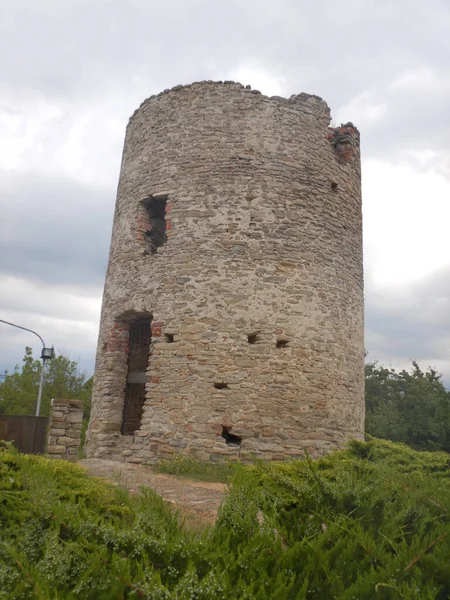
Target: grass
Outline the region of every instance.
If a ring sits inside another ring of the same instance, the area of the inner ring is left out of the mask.
[[[170,474],[179,477],[208,482],[230,483],[238,467],[236,463],[229,462],[207,463],[201,461],[189,455],[185,455],[177,453],[169,459],[161,460],[151,468],[156,472]]]
[[[214,598],[251,600],[447,600],[450,596],[450,474],[448,453],[420,453],[398,444],[375,440],[351,443],[347,449],[318,460],[233,466],[232,485],[214,527],[204,532],[193,532],[180,525],[177,515],[150,489],[130,497],[124,490],[87,475],[82,468],[66,462],[19,454],[6,444],[0,450],[0,600],[144,599],[209,600]],[[178,467],[181,474],[209,470],[209,464]]]

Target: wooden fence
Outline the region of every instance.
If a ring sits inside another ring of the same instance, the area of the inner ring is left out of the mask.
[[[20,452],[30,454],[44,454],[46,443],[46,431],[48,423],[48,417],[41,417],[17,415],[0,415],[0,440],[12,441]]]

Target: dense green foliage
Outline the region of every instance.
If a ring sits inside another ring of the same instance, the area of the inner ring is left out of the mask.
[[[0,413],[9,414],[34,415],[36,406],[42,361],[33,359],[32,348],[27,347],[21,368],[17,365],[13,373],[5,373],[5,378],[0,384]],[[78,363],[63,354],[59,354],[54,359],[47,361],[46,366],[41,409],[41,415],[46,417],[49,413],[51,398],[61,398],[82,399],[85,403],[85,413],[90,410],[90,394],[92,384],[90,380],[86,381],[86,375],[79,372]]]
[[[304,460],[285,464],[261,464],[237,467],[232,487],[214,528],[202,534],[185,531],[157,495],[147,490],[132,498],[119,489],[86,476],[80,467],[33,456],[22,456],[7,448],[0,455],[0,598],[106,600],[128,598],[169,599],[244,599],[373,600],[444,600],[450,596],[450,488],[449,454],[418,452],[403,446],[375,441],[354,443],[346,450],[317,461]]]
[[[411,373],[404,370],[400,372],[370,363],[365,364],[366,431],[373,436],[407,444],[416,449],[450,451],[450,393],[446,391],[440,375],[430,367],[425,373],[419,367],[418,363],[413,361]]]

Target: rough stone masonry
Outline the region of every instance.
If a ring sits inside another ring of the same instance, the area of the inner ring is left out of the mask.
[[[50,457],[75,461],[78,457],[78,450],[80,445],[83,415],[83,402],[79,400],[61,399],[54,399],[52,403],[50,414],[50,423],[48,433],[47,453]]]
[[[146,100],[130,119],[126,134],[103,302],[96,364],[91,421],[87,437],[87,456],[148,463],[176,452],[187,452],[207,461],[239,456],[272,460],[303,456],[305,448],[313,457],[343,444],[349,437],[362,438],[364,417],[363,269],[359,131],[351,124],[330,129],[330,109],[320,97],[303,93],[286,98],[268,97],[238,83],[205,81],[173,88]]]

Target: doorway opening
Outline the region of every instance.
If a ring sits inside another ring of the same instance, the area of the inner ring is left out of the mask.
[[[121,431],[123,435],[131,435],[140,428],[145,400],[146,393],[145,389],[146,379],[146,373],[150,354],[151,332],[151,318],[141,318],[131,323],[129,333],[129,347],[127,379],[125,389],[125,394],[122,425]]]

